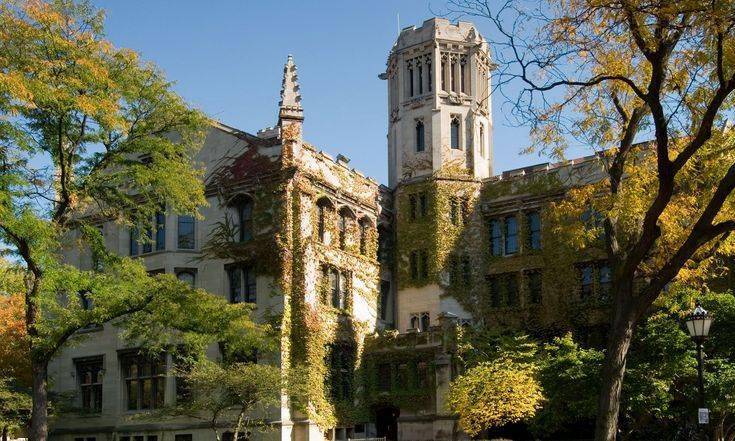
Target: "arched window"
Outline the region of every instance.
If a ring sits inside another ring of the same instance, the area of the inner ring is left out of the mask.
[[[253,239],[253,201],[249,196],[241,195],[235,198],[231,204],[231,206],[234,210],[234,219],[236,228],[235,233],[235,237],[238,242],[247,242]]]
[[[420,321],[420,330],[423,332],[428,331],[430,326],[430,314],[427,312],[425,312],[421,314]]]
[[[460,149],[460,123],[458,118],[453,118],[450,125],[451,149]]]
[[[417,121],[415,131],[416,129],[416,152],[423,152],[425,149],[425,134],[424,123],[421,121]]]
[[[331,203],[325,196],[317,201],[317,226],[318,240],[322,243],[327,244],[329,241],[328,233],[326,227],[328,221],[329,215],[329,211],[333,209],[333,207]]]
[[[412,314],[410,320],[410,327],[411,329],[420,330],[420,323],[419,316],[415,314]]]

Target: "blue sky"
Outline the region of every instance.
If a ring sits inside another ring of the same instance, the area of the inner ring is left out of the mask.
[[[220,121],[252,133],[261,128],[275,124],[283,65],[288,54],[293,54],[298,66],[306,119],[304,129],[305,139],[331,154],[341,153],[352,159],[353,166],[383,183],[387,182],[386,128],[387,124],[387,95],[385,82],[378,79],[378,74],[384,71],[387,55],[398,33],[398,15],[401,27],[418,25],[444,7],[444,0],[296,1],[177,0],[93,0],[94,4],[107,11],[106,34],[116,46],[134,49],[163,69],[169,79],[176,82],[176,90],[189,102]],[[502,97],[498,96],[493,100],[494,126],[495,172],[546,161],[537,155],[519,155],[519,151],[527,145],[528,129],[521,127],[512,127],[503,115]],[[490,35],[490,23],[476,21],[481,33]]]

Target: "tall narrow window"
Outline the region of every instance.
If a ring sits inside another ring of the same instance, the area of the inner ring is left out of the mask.
[[[410,319],[410,328],[415,330],[420,331],[421,324],[420,323],[420,319],[418,314],[411,314]]]
[[[419,63],[417,72],[418,76],[418,93],[419,95],[423,94],[423,66]]]
[[[411,194],[410,196],[409,194],[409,199],[410,217],[412,221],[416,220],[418,216],[417,205],[417,199],[415,194]]]
[[[380,363],[377,367],[377,379],[376,383],[379,391],[384,392],[389,392],[392,387],[391,363]]]
[[[430,92],[432,91],[432,83],[433,78],[432,69],[431,57],[430,55],[426,57],[427,75],[427,91]]]
[[[319,241],[323,243],[325,242],[325,226],[326,208],[321,204],[318,208],[318,233]]]
[[[529,233],[528,242],[531,250],[539,250],[541,247],[541,220],[540,215],[538,211],[532,211],[527,214],[528,235]]]
[[[424,279],[428,279],[428,254],[426,250],[420,250],[419,257],[419,274],[420,278]]]
[[[329,274],[329,281],[331,293],[331,302],[333,307],[341,310],[346,308],[347,275],[346,273],[342,273],[335,269],[330,269]]]
[[[505,218],[505,231],[506,235],[505,240],[505,254],[515,254],[518,250],[518,225],[516,216],[509,216]]]
[[[195,224],[194,217],[189,215],[178,216],[177,235],[177,244],[179,249],[194,249],[194,238],[195,230],[194,228]]]
[[[421,121],[417,121],[415,131],[416,131],[415,135],[416,141],[416,152],[423,152],[425,149],[425,132],[424,123]]]
[[[503,244],[502,225],[499,219],[494,219],[490,221],[490,242],[491,254],[494,256],[503,256]]]
[[[411,279],[415,281],[419,280],[419,273],[418,264],[419,260],[418,251],[411,251],[409,258],[409,267]]]
[[[486,157],[485,135],[484,125],[480,124],[479,130],[479,134],[480,154],[483,159],[484,158]]]
[[[327,229],[327,223],[329,219],[329,214],[332,209],[331,204],[327,198],[322,198],[317,201],[317,221],[318,239],[320,243],[328,244],[329,240]]]
[[[338,225],[339,233],[339,245],[340,249],[344,250],[346,245],[347,232],[348,228],[348,215],[345,209],[339,211]]]
[[[460,124],[458,118],[453,118],[450,125],[451,149],[460,149]]]
[[[423,312],[425,313],[421,313],[420,320],[420,330],[424,332],[428,331],[430,327],[430,316],[429,312]]]
[[[414,96],[414,71],[412,67],[409,67],[408,71],[409,85],[409,96],[412,97]]]
[[[135,256],[139,254],[139,230],[136,228],[131,228],[130,231],[129,247],[130,253],[129,251],[130,256]]]
[[[447,91],[446,80],[446,74],[447,76],[446,69],[446,61],[442,60],[441,65],[441,86],[442,90]]]
[[[465,66],[465,62],[461,62],[460,65],[460,89],[463,94],[466,90],[465,85],[465,75],[466,71]]]
[[[144,253],[148,253],[152,252],[153,240],[153,229],[152,227],[148,227],[145,232],[145,236],[142,248],[142,252]]]
[[[239,242],[245,242],[250,241],[253,237],[253,221],[252,217],[253,211],[253,203],[252,199],[245,197],[240,200],[237,205],[238,225],[238,238]]]
[[[156,232],[155,237],[156,251],[165,250],[165,238],[166,234],[165,223],[165,215],[162,211],[155,214],[155,222]]]
[[[81,395],[81,406],[83,411],[89,413],[99,413],[102,409],[102,384],[103,376],[102,372],[103,366],[103,361],[102,357],[93,357],[95,358],[77,361],[76,364],[77,373]]]
[[[247,265],[235,265],[227,268],[227,272],[229,283],[229,291],[231,303],[257,303],[257,291],[256,276],[252,267]]]
[[[336,401],[343,400],[350,400],[352,396],[352,386],[355,361],[355,351],[354,347],[346,345],[333,345],[330,354],[330,377],[331,393],[332,399]]]
[[[451,91],[454,92],[457,90],[456,83],[456,61],[452,60],[450,64],[450,83]]]

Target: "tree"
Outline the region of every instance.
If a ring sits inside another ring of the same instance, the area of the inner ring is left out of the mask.
[[[202,144],[207,122],[201,113],[188,107],[155,66],[140,61],[135,52],[116,48],[103,37],[103,15],[87,3],[70,0],[0,0],[0,243],[6,244],[23,265],[23,314],[29,342],[33,403],[29,438],[34,441],[46,441],[48,412],[47,363],[61,348],[81,338],[76,331],[87,326],[115,320],[125,338],[154,351],[179,347],[198,348],[239,335],[245,337],[267,331],[249,321],[250,309],[188,286],[169,275],[150,277],[138,261],[112,255],[105,249],[98,226],[103,220],[142,231],[152,231],[154,214],[161,211],[192,214],[205,203],[200,171],[191,160]],[[80,269],[64,264],[64,250],[77,249],[93,263],[92,268]],[[142,234],[142,242],[152,239]]]
[[[498,66],[495,84],[511,98],[513,115],[530,126],[534,144],[528,150],[541,149],[561,159],[571,142],[582,142],[598,151],[602,179],[591,190],[570,195],[574,207],[594,206],[601,216],[605,251],[612,268],[612,301],[609,337],[603,365],[595,438],[599,441],[615,440],[629,347],[636,329],[669,282],[695,277],[719,253],[730,253],[734,220],[731,194],[735,185],[735,159],[732,134],[724,122],[732,109],[735,86],[735,19],[732,0],[670,0],[651,2],[637,0],[509,1],[498,4],[482,0],[449,0],[450,12],[488,18],[497,30],[498,41],[492,41]],[[636,143],[643,138],[652,138],[651,143]]]
[[[0,378],[13,378],[27,386],[31,385],[29,349],[24,314],[24,299],[22,293],[21,271],[0,260],[0,300]]]
[[[696,425],[693,417],[696,403],[696,367],[695,348],[682,323],[697,298],[716,318],[706,345],[705,381],[707,404],[710,409],[714,439],[725,440],[735,436],[735,418],[733,414],[733,374],[735,370],[735,297],[730,293],[702,293],[686,287],[672,286],[666,296],[659,299],[653,306],[648,317],[637,329],[632,342],[625,384],[621,395],[620,440],[674,439],[683,429],[682,424],[688,421],[690,428]],[[462,329],[457,352],[468,371],[484,362],[496,363],[506,359],[532,366],[535,377],[543,392],[543,403],[531,418],[527,418],[531,431],[539,437],[562,438],[572,433],[579,435],[584,433],[596,416],[604,353],[599,349],[582,347],[569,332],[545,342],[546,337],[533,338],[523,335],[498,335],[488,331]]]
[[[7,441],[9,436],[16,430],[25,427],[30,416],[31,402],[31,397],[27,387],[21,385],[11,379],[0,376],[0,440]]]
[[[533,365],[523,364],[510,360],[497,360],[481,363],[465,372],[452,382],[447,398],[447,404],[451,410],[459,416],[459,422],[465,432],[474,437],[485,429],[532,418],[540,407],[543,397],[540,385],[536,379]]]
[[[25,327],[21,272],[0,258],[0,434],[2,441],[7,441],[9,435],[27,424],[30,414],[31,402],[29,390],[31,382],[29,349]]]
[[[539,363],[539,381],[544,391],[545,403],[531,423],[533,432],[543,436],[551,435],[565,430],[568,426],[585,422],[593,419],[596,412],[596,393],[599,389],[599,376],[602,353],[598,350],[580,347],[574,340],[571,333],[554,338],[549,342],[542,345]]]
[[[250,363],[218,363],[204,358],[195,362],[181,373],[181,377],[187,386],[190,397],[174,409],[170,409],[166,412],[175,415],[186,415],[207,420],[218,441],[222,440],[221,429],[231,429],[233,434],[232,440],[248,439],[250,430],[256,427],[268,428],[264,417],[256,417],[262,415],[271,407],[280,405],[280,401],[282,386],[280,369],[274,365]]]

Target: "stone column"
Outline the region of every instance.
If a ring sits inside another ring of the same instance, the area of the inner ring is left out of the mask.
[[[453,355],[455,347],[455,329],[458,323],[457,316],[449,312],[444,312],[439,315],[439,321],[442,331],[442,345],[437,354],[435,361],[435,375],[436,395],[435,399],[436,411],[436,417],[433,422],[434,440],[439,441],[449,441],[457,439],[457,435],[456,418],[448,411],[446,403],[446,397],[449,389],[449,385],[452,380],[452,373]]]

